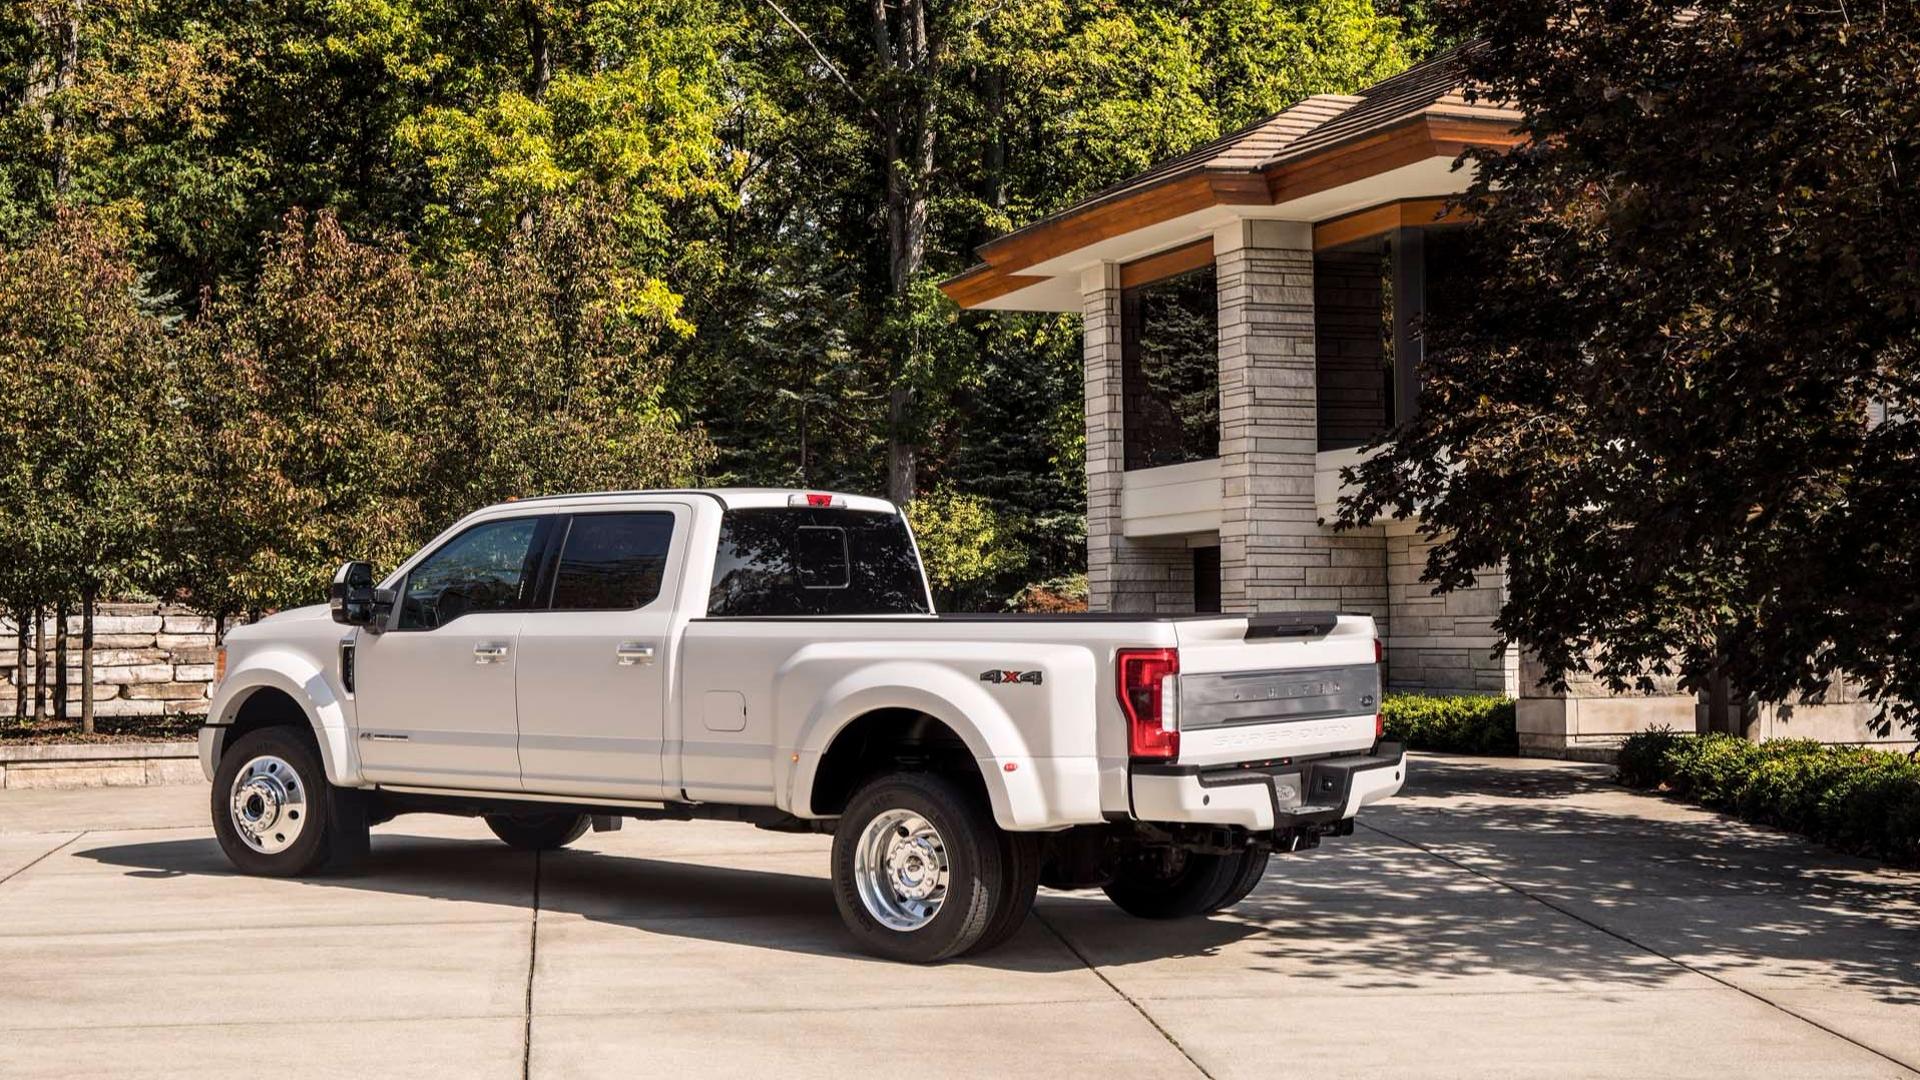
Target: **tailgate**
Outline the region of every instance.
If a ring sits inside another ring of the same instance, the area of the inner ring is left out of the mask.
[[[1175,622],[1179,653],[1179,764],[1200,766],[1339,753],[1364,752],[1374,745],[1381,689],[1373,620],[1366,616],[1325,613],[1284,613]]]

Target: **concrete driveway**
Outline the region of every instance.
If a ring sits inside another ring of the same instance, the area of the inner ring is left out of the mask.
[[[631,824],[540,860],[504,849],[475,821],[411,816],[379,828],[366,876],[289,883],[232,876],[210,836],[204,787],[0,792],[0,1075],[657,1076],[1264,1076],[1920,1076],[1920,875],[1891,873],[1779,835],[1610,787],[1604,767],[1438,757],[1419,762],[1407,794],[1370,814],[1356,836],[1275,863],[1260,891],[1230,915],[1169,925],[1132,920],[1094,894],[1042,894],[1036,917],[1009,948],[980,960],[923,970],[850,955],[824,878],[827,841],[719,824]]]

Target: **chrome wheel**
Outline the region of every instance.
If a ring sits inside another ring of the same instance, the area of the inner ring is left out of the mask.
[[[881,924],[895,931],[909,932],[922,928],[934,919],[947,895],[949,872],[947,849],[936,828],[923,816],[907,809],[892,809],[875,815],[862,831],[855,852],[855,885],[866,910]]]
[[[232,824],[242,841],[255,851],[270,855],[282,852],[298,839],[308,820],[307,785],[290,763],[276,755],[261,755],[246,762],[234,779],[230,792],[229,805]]]

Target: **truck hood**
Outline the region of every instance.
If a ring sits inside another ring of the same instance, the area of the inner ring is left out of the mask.
[[[237,627],[228,632],[227,638],[245,640],[265,631],[261,628],[280,628],[290,624],[331,620],[331,612],[328,604],[322,603],[284,610],[267,616],[257,622]]]

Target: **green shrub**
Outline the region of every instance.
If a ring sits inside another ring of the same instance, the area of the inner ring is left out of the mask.
[[[1456,695],[1448,696],[1407,693],[1386,695],[1381,705],[1387,740],[1403,742],[1410,748],[1482,755],[1511,755],[1517,752],[1514,701],[1498,695]]]
[[[1920,763],[1905,755],[1798,740],[1777,740],[1758,744],[1727,735],[1694,736],[1659,730],[1635,734],[1624,743],[1619,756],[1619,781],[1637,788],[1662,788],[1700,804],[1732,812],[1743,819],[1793,830],[1846,850],[1871,855],[1904,865],[1920,865]]]

